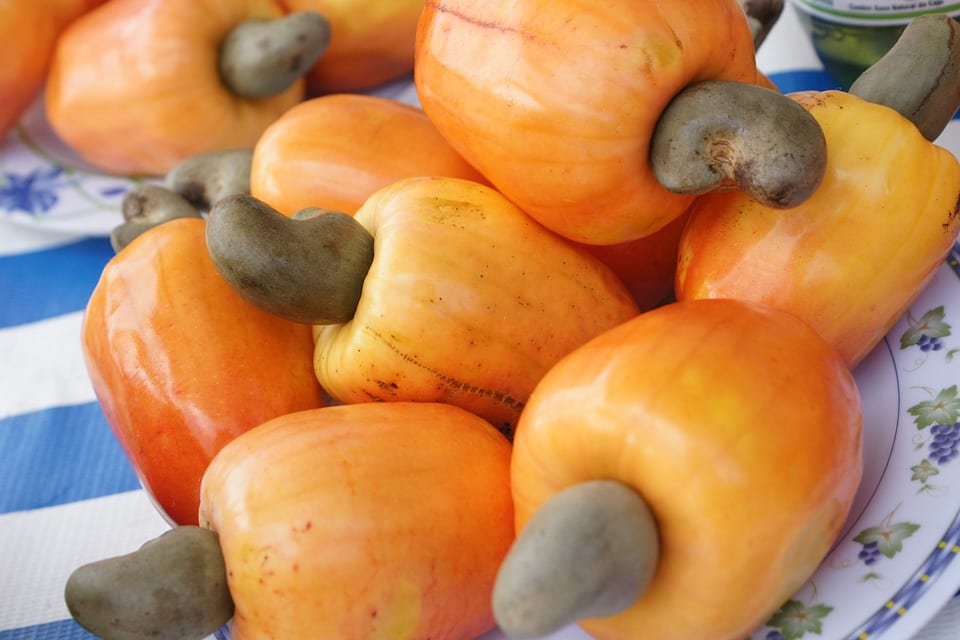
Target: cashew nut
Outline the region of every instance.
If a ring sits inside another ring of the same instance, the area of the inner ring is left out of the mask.
[[[252,149],[231,149],[203,153],[184,159],[172,168],[165,176],[165,184],[168,189],[178,193],[200,210],[207,211],[218,200],[228,195],[250,193],[250,179],[253,153]]]
[[[747,18],[753,37],[755,50],[759,48],[782,14],[784,6],[784,0],[738,0]]]
[[[818,122],[799,104],[776,91],[751,84],[713,80],[692,84],[674,98],[659,119],[651,141],[650,159],[655,176],[666,189],[686,195],[697,195],[735,185],[764,205],[775,208],[790,208],[806,200],[821,182],[826,168],[826,141]]]
[[[140,183],[131,188],[125,195],[121,203],[121,212],[125,221],[111,230],[110,241],[115,252],[119,252],[129,244],[132,240],[151,228],[170,220],[186,217],[201,217],[200,211],[179,194],[160,186],[146,183]]]
[[[554,495],[539,508],[520,533],[500,567],[493,590],[493,611],[499,627],[512,638],[540,638],[582,619],[612,615],[627,609],[640,598],[652,580],[658,562],[659,544],[656,523],[646,503],[632,488],[614,480],[596,480],[574,485]]]
[[[227,585],[226,570],[217,534],[209,529],[193,526],[181,526],[170,530],[132,553],[84,565],[74,571],[66,583],[64,596],[69,611],[78,624],[104,640],[139,640],[146,637],[161,640],[201,640],[223,626],[233,616],[234,606]]]
[[[224,83],[235,95],[255,99],[277,95],[288,88],[311,68],[327,48],[330,38],[330,25],[326,18],[316,12],[300,11],[272,20],[252,19],[242,22],[231,31],[221,44],[219,55],[219,72]]]
[[[348,321],[354,315],[361,296],[363,282],[373,260],[373,236],[350,215],[328,211],[304,218],[288,217],[250,195],[231,195],[217,201],[209,212],[206,228],[207,247],[217,268],[229,284],[249,302],[275,315],[297,322],[312,324],[334,324]]]
[[[890,107],[914,123],[927,140],[933,141],[941,134],[960,106],[960,48],[955,44],[960,36],[960,24],[945,14],[926,14],[913,19],[890,50],[859,77],[850,88],[850,93],[870,102]]]

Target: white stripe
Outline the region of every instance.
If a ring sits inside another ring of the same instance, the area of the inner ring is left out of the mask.
[[[57,406],[63,406],[95,401],[95,396],[83,361],[80,336],[83,312],[76,312],[41,321],[0,329],[0,357],[4,363],[0,370],[0,416],[9,416]]]
[[[31,511],[15,512],[0,516],[0,631],[66,619],[70,617],[63,598],[63,591],[66,581],[73,570],[84,564],[133,551],[168,528],[143,491],[133,491],[110,496]]]
[[[0,234],[2,234],[3,241],[0,247],[0,255],[9,255],[42,250],[64,245],[80,240],[82,237],[74,235],[59,233],[41,229],[30,228],[21,224],[12,223],[8,221],[1,221],[0,226]]]

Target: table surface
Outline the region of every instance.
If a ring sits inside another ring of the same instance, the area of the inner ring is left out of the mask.
[[[105,422],[86,375],[78,340],[83,309],[103,267],[113,254],[107,238],[28,227],[5,218],[0,207],[0,541],[0,640],[92,638],[70,619],[61,594],[68,574],[80,564],[131,551],[168,528],[145,495]],[[833,88],[789,8],[759,52],[758,63],[784,91]],[[921,640],[960,640],[960,598],[954,598],[914,637]],[[960,148],[960,127],[950,127],[940,142],[955,152]],[[0,140],[0,159],[5,150]]]

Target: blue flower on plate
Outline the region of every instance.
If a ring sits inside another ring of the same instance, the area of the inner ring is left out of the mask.
[[[36,168],[27,174],[3,173],[3,181],[0,185],[0,207],[8,212],[22,211],[33,215],[45,213],[52,209],[59,200],[57,189],[68,183],[63,178],[64,171],[62,167],[51,165]]]

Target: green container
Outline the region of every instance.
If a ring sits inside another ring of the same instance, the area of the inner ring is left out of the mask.
[[[910,19],[925,13],[946,13],[956,18],[960,16],[960,2],[947,2],[943,0],[910,0],[904,1],[868,0],[790,0],[805,31],[809,34],[815,50],[826,71],[846,90],[862,72],[882,57],[893,45]]]

